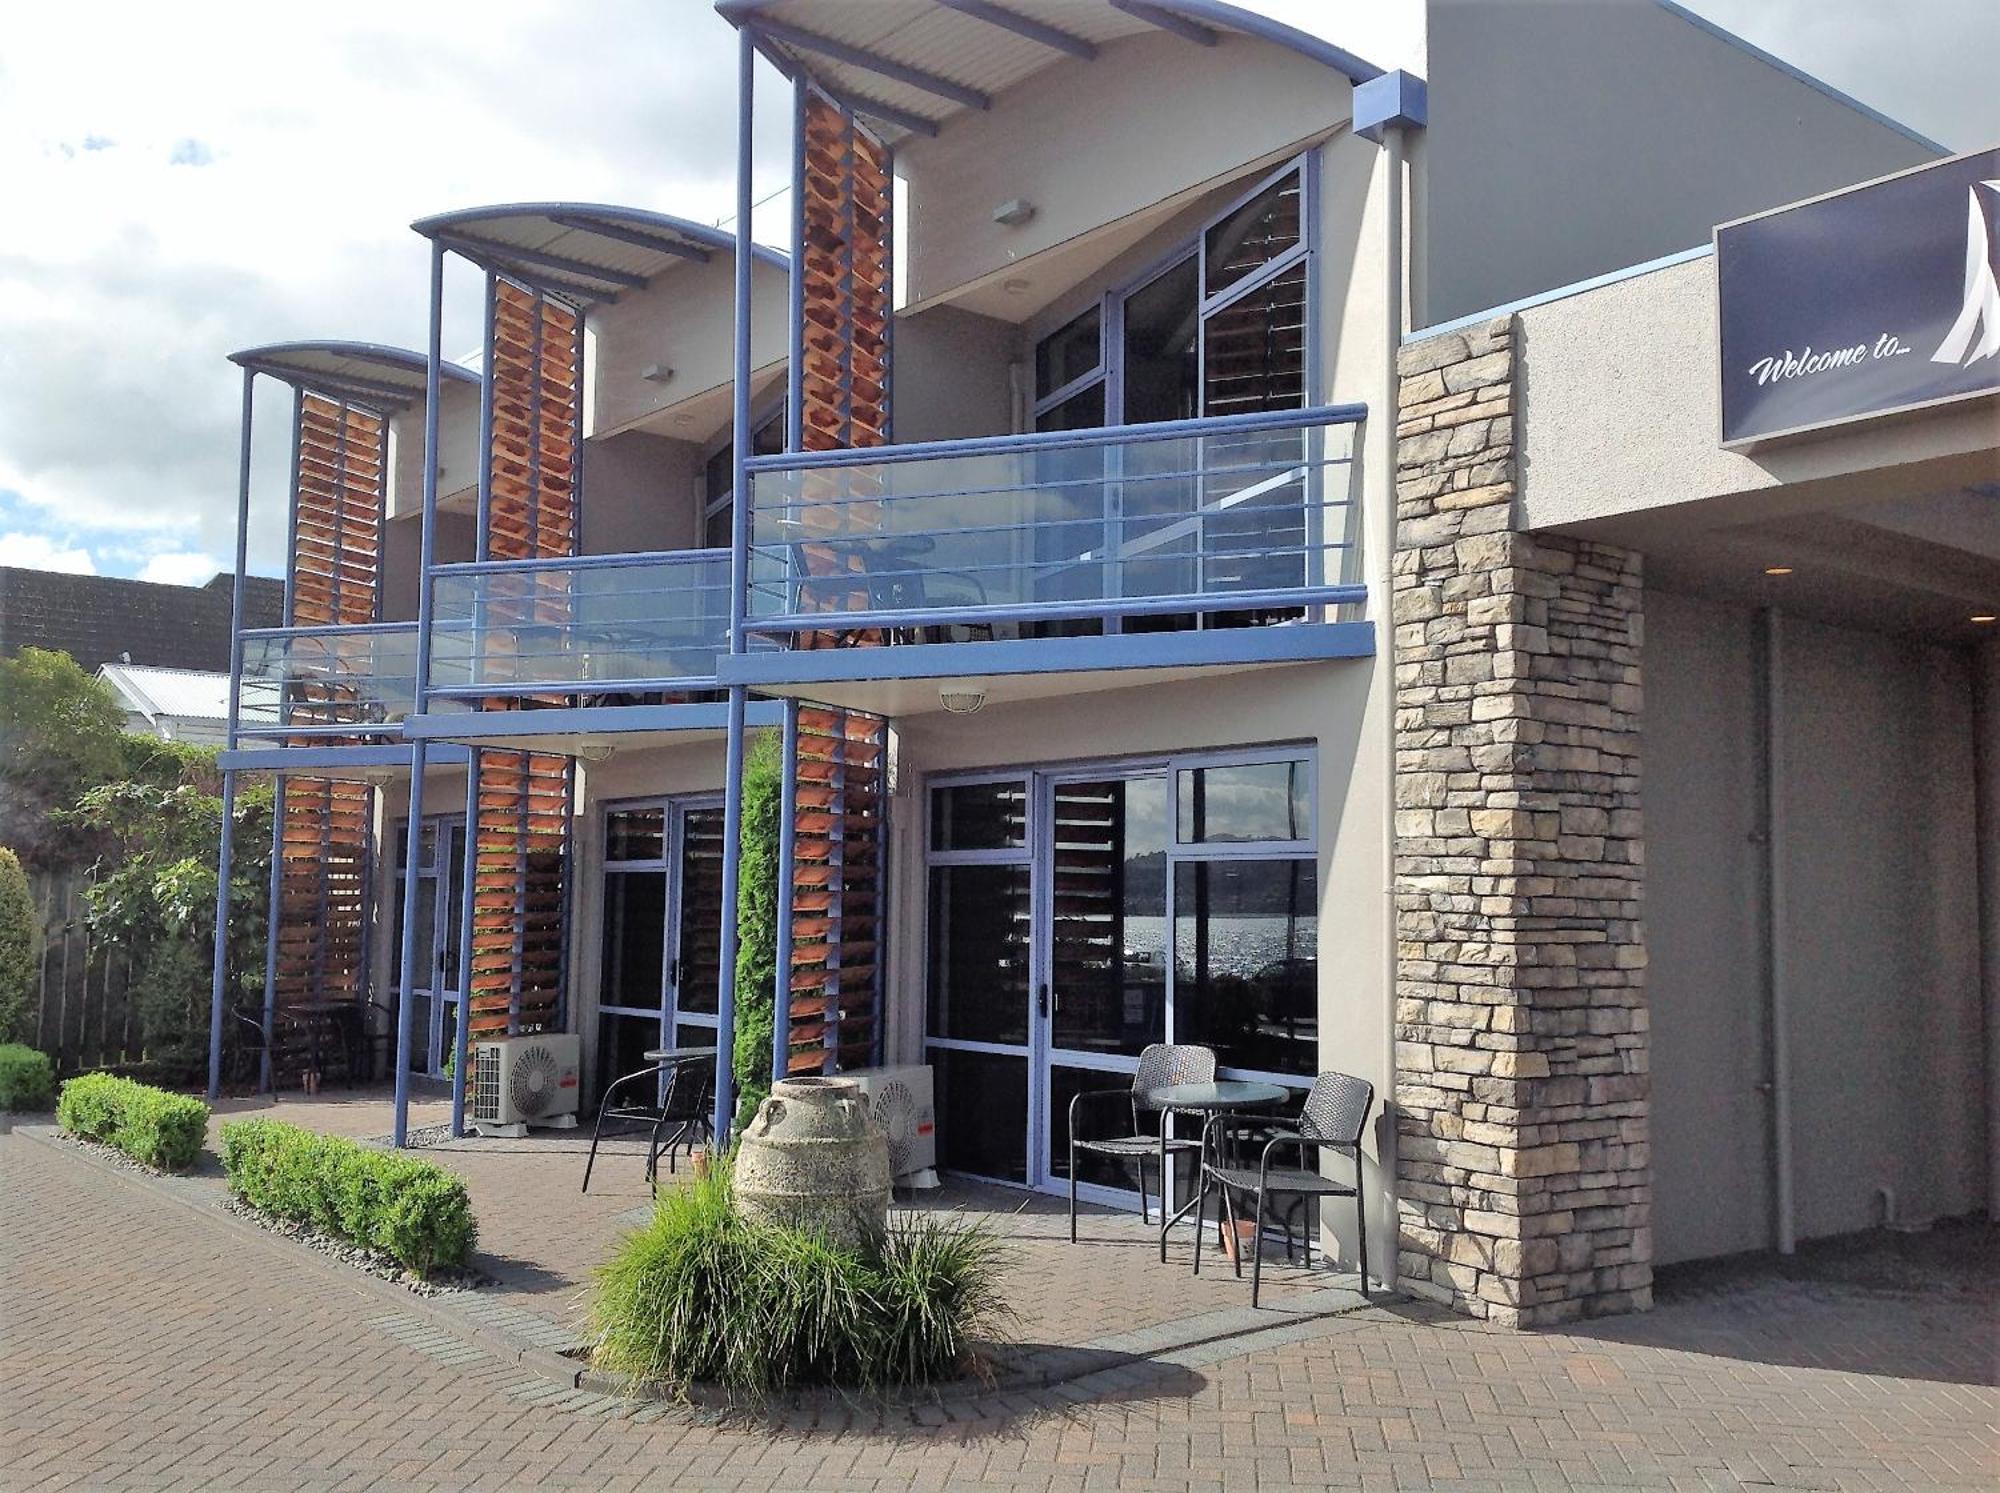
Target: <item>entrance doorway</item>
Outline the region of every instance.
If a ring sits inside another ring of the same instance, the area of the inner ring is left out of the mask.
[[[618,1077],[646,1068],[645,1051],[663,1047],[712,1045],[716,1040],[722,896],[723,804],[718,796],[622,802],[607,806],[604,817],[603,934],[594,1076],[596,1094]]]
[[[463,815],[425,816],[419,843],[416,960],[409,997],[412,1002],[410,1071],[434,1077],[448,1077],[463,992],[458,943],[463,910],[466,821]],[[397,830],[398,886],[408,865],[409,832],[407,820]],[[404,924],[403,899],[395,897],[395,951],[401,950]]]
[[[1215,1048],[1224,1074],[1304,1086],[1317,1068],[1317,864],[1309,748],[1273,748],[1258,752],[934,778],[929,790],[926,1044],[938,1081],[940,1163],[955,1171],[1047,1190],[1066,1188],[1069,1106],[1075,1093],[1128,1084],[1142,1049],[1153,1042],[1198,1042]],[[1093,1161],[1079,1178],[1079,1192],[1108,1203],[1130,1198],[1129,1181],[1116,1168]]]

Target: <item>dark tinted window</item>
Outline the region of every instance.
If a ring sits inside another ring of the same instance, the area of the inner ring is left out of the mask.
[[[1093,307],[1038,343],[1035,354],[1037,399],[1044,398],[1096,369],[1100,362],[1100,309]]]

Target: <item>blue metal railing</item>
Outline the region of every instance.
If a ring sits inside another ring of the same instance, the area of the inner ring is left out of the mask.
[[[242,664],[237,687],[240,735],[297,737],[399,734],[402,720],[415,710],[417,629],[415,621],[242,630]]]
[[[647,693],[716,688],[717,655],[728,650],[730,550],[714,549],[454,564],[435,569],[428,698],[445,701],[520,694]]]
[[[1365,406],[1336,406],[1131,426],[752,458],[746,463],[751,497],[746,629],[763,636],[881,629],[900,642],[914,629],[1011,627],[1095,622],[1112,628],[1142,616],[1155,628],[1286,621],[1364,599],[1366,589],[1345,579],[1352,454]]]

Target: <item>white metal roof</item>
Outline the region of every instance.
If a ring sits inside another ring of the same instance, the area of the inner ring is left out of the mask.
[[[163,716],[191,720],[226,720],[228,712],[228,674],[116,663],[101,664],[98,675],[108,683],[128,709],[152,720]]]
[[[705,224],[643,209],[600,204],[547,202],[498,205],[459,210],[424,218],[412,224],[414,231],[528,284],[544,285],[563,294],[585,300],[614,300],[619,290],[639,288],[676,265],[734,254],[734,235]],[[760,246],[754,250],[756,257],[780,268],[786,256]]]
[[[1255,0],[1243,5],[1214,0],[717,0],[717,10],[734,23],[752,30],[783,67],[805,70],[830,93],[896,134],[916,130],[931,133],[944,122],[1063,60],[1130,36],[1167,30],[1193,45],[1213,44],[1223,35],[1253,36],[1308,56],[1358,82],[1380,75],[1383,70],[1343,49],[1336,37],[1343,7],[1328,0]]]
[[[296,385],[332,393],[352,393],[404,402],[422,398],[427,385],[427,360],[424,354],[387,345],[355,341],[317,340],[262,345],[229,355],[232,362]],[[441,369],[445,378],[477,383],[477,374],[447,363]]]

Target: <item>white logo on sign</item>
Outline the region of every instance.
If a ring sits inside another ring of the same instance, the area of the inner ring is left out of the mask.
[[[2000,180],[1986,180],[1970,187],[1964,302],[1960,314],[1932,357],[1933,362],[1967,365],[2000,352],[2000,282],[1996,274],[1996,223],[2000,223]],[[1987,206],[1982,210],[1981,191],[1987,193]]]

